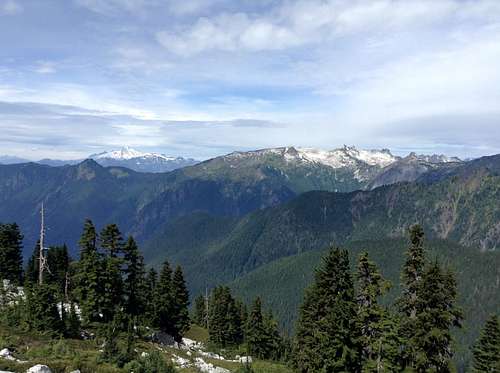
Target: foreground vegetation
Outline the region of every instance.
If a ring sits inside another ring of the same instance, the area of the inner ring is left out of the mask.
[[[166,260],[159,275],[153,270],[146,271],[143,258],[133,238],[123,239],[117,225],[107,225],[98,236],[92,221],[86,221],[80,243],[80,260],[72,263],[65,246],[47,250],[36,247],[25,271],[21,267],[22,236],[16,224],[0,225],[0,264],[2,283],[0,295],[0,343],[14,352],[12,359],[0,361],[0,368],[17,370],[33,363],[47,362],[56,373],[79,369],[83,372],[174,372],[178,369],[186,371],[299,372],[452,372],[455,349],[452,330],[462,327],[463,313],[457,304],[458,288],[454,272],[437,260],[430,260],[424,245],[424,232],[419,225],[410,229],[410,243],[402,266],[400,292],[393,305],[379,302],[391,285],[365,251],[360,254],[353,274],[347,249],[331,248],[316,271],[313,283],[306,292],[300,309],[295,338],[289,339],[283,336],[272,313],[264,311],[260,297],[255,298],[250,307],[234,297],[229,287],[220,286],[196,298],[192,317],[188,313],[189,296],[181,267],[172,270]],[[500,329],[497,316],[492,314],[473,349],[472,370],[494,372],[500,367]],[[191,327],[193,320],[199,327]],[[185,339],[190,334],[194,340]],[[203,341],[203,346],[194,341]]]

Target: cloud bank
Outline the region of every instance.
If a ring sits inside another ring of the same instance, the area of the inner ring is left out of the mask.
[[[397,151],[440,152],[466,157],[500,152],[500,71],[497,66],[500,59],[500,2],[493,0],[311,0],[207,1],[114,0],[34,1],[0,0],[0,41],[5,48],[0,60],[0,130],[5,134],[0,140],[3,152],[24,157],[54,156],[79,157],[112,147],[128,145],[169,153],[203,158],[234,150],[286,145],[313,146],[332,148],[346,143],[367,147],[389,147]]]

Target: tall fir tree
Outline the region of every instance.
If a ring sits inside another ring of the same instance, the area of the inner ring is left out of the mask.
[[[410,319],[414,320],[416,318],[417,308],[417,293],[424,271],[426,263],[424,244],[424,232],[421,226],[417,224],[411,227],[409,231],[410,239],[410,245],[406,253],[406,258],[402,272],[402,295],[398,302],[400,311]]]
[[[189,310],[188,311],[189,303],[189,295],[182,270],[180,266],[177,266],[172,278],[173,304],[173,316],[175,328],[175,337],[179,343],[182,339],[182,337],[189,329],[190,325]]]
[[[399,370],[399,354],[400,340],[398,336],[398,331],[397,324],[394,319],[385,308],[378,303],[378,298],[384,294],[390,287],[390,283],[383,278],[375,263],[370,260],[367,253],[363,252],[359,257],[356,277],[358,286],[357,298],[358,308],[358,318],[361,334],[360,341],[362,346],[363,372],[390,372]]]
[[[156,307],[155,298],[155,294],[158,278],[158,274],[154,268],[150,268],[147,274],[146,278],[145,299],[146,300],[145,321],[150,325],[154,325],[158,323],[155,321],[156,313],[155,311]]]
[[[357,309],[347,250],[336,249],[330,249],[329,254],[324,258],[321,266],[316,271],[314,284],[307,290],[300,312],[297,328],[294,363],[300,372],[355,372],[360,370],[361,364],[359,341],[359,334],[356,323]]]
[[[22,274],[23,276],[22,264],[23,260],[22,255],[22,243],[23,237],[17,224],[13,223],[14,224],[0,224],[0,280],[6,279],[19,286],[22,282]]]
[[[251,355],[261,358],[267,358],[270,354],[262,310],[261,298],[257,297],[254,301],[248,317],[245,338],[248,350]]]
[[[500,373],[500,323],[497,315],[491,315],[487,320],[477,342],[473,348],[473,373],[481,373],[485,372],[490,373]]]
[[[211,342],[220,347],[235,346],[242,342],[243,334],[240,315],[234,299],[229,288],[225,286],[220,286],[213,289],[209,302],[208,325],[209,323],[209,338]]]
[[[103,264],[97,246],[97,242],[98,238],[95,227],[91,220],[86,220],[84,226],[82,235],[79,242],[80,248],[80,259],[76,267],[76,272],[74,278],[75,295],[81,309],[83,321],[87,322],[100,321],[101,307],[104,289],[102,285],[101,279],[103,268]]]
[[[461,327],[462,313],[456,304],[457,287],[454,275],[451,271],[444,271],[437,261],[425,270],[417,292],[417,308],[414,334],[411,344],[415,352],[415,358],[413,366],[418,372],[451,372],[450,362],[453,355],[451,327]]]
[[[264,314],[263,318],[266,340],[267,351],[266,358],[268,359],[279,360],[285,358],[286,352],[286,347],[283,338],[280,333],[277,320],[275,319],[271,310]]]
[[[145,269],[144,260],[135,241],[132,237],[129,237],[124,248],[125,276],[124,282],[125,304],[125,309],[128,314],[134,316],[142,315],[146,309],[146,303],[147,287],[145,275]]]
[[[401,295],[397,301],[397,306],[401,316],[400,332],[403,343],[402,351],[401,355],[404,366],[413,366],[415,358],[414,354],[415,348],[412,344],[415,331],[415,324],[417,315],[418,291],[426,265],[426,255],[424,245],[424,233],[423,229],[420,225],[416,224],[409,228],[410,245],[407,250],[405,262],[404,262],[401,275]]]
[[[123,260],[122,256],[124,247],[123,238],[116,224],[109,224],[101,231],[100,236],[101,248],[105,253],[102,273],[101,278],[101,283],[103,288],[102,297],[101,310],[104,320],[108,322],[114,318],[115,314],[123,305],[123,287],[122,270]]]
[[[194,304],[193,315],[193,319],[194,323],[200,326],[205,327],[206,327],[206,319],[207,315],[206,310],[206,299],[204,295],[200,294],[195,298]]]
[[[33,286],[38,283],[39,279],[38,272],[39,274],[39,253],[40,243],[41,242],[37,241],[32,253],[28,260],[24,273],[24,282],[26,286]]]
[[[155,293],[155,319],[157,326],[163,331],[175,337],[175,324],[172,316],[174,312],[173,287],[172,282],[172,271],[169,262],[165,261],[161,270]]]

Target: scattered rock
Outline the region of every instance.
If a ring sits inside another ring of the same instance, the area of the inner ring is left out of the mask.
[[[16,360],[13,355],[12,357],[12,353],[9,349],[5,348],[1,350],[0,351],[0,358],[2,358],[6,360],[14,361]]]
[[[206,373],[230,373],[230,371],[226,369],[219,367],[217,367],[210,363],[205,362],[202,358],[197,357],[195,360],[195,365],[201,372]]]
[[[241,363],[252,363],[253,361],[252,357],[250,356],[240,356],[242,357],[237,356],[237,360]]]
[[[175,343],[174,337],[166,333],[160,331],[152,334],[151,338],[153,342],[157,343],[164,346],[174,346],[176,342]]]
[[[30,368],[25,372],[27,373],[52,373],[51,369],[48,366],[44,365],[38,364]]]
[[[189,360],[176,355],[173,355],[172,362],[178,366],[180,368],[186,368],[190,366],[191,365]]]
[[[69,372],[71,373],[81,373],[81,371],[79,370],[75,370],[73,371]]]
[[[13,373],[15,372],[7,371],[0,370],[0,373]]]

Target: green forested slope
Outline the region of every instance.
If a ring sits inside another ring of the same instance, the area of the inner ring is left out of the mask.
[[[478,336],[480,327],[490,314],[500,311],[500,251],[480,252],[448,241],[434,240],[426,243],[429,258],[436,258],[445,265],[454,270],[457,275],[459,294],[459,304],[463,308],[465,317],[464,328],[456,333],[457,347],[457,361],[469,359],[469,348]],[[304,289],[311,283],[314,272],[326,250],[317,250],[277,260],[260,267],[230,283],[231,287],[237,295],[248,301],[259,295],[262,297],[264,304],[272,309],[286,330],[292,333],[295,324],[298,308],[302,300]],[[344,245],[349,248],[352,268],[354,267],[359,253],[366,250],[381,269],[384,276],[394,285],[384,299],[385,304],[392,304],[399,291],[401,266],[404,259],[404,254],[408,244],[404,239],[389,239],[378,241],[361,241],[349,242]]]

